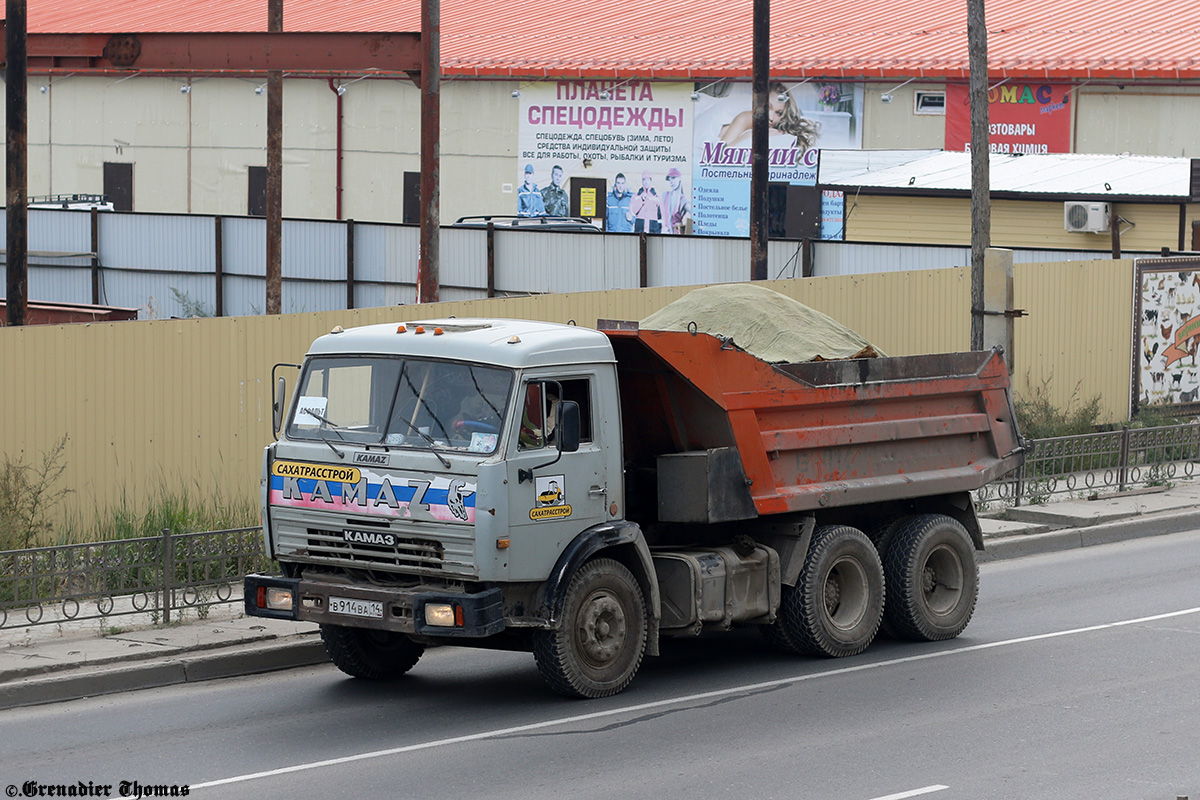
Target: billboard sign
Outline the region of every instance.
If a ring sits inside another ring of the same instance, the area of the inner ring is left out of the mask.
[[[1035,83],[1004,83],[990,89],[988,93],[989,112],[989,144],[992,153],[1023,154],[1071,153],[1071,112],[1069,87]],[[945,149],[949,151],[969,151],[971,139],[970,109],[968,87],[960,84],[950,84],[946,86]]]
[[[693,162],[694,175],[693,210],[697,233],[727,236],[748,236],[749,230],[752,107],[753,96],[750,84],[720,82],[698,92],[695,107]],[[771,82],[769,98],[768,162],[770,182],[807,186],[816,186],[818,148],[861,149],[862,85]]]
[[[1134,329],[1134,352],[1138,367],[1134,371],[1134,408],[1152,406],[1184,407],[1193,412],[1200,402],[1200,365],[1196,362],[1200,344],[1200,259],[1179,257],[1164,259],[1138,259]]]
[[[567,215],[569,207],[565,186],[572,177],[605,180],[606,196],[594,198],[596,205],[605,204],[605,229],[620,232],[644,229],[650,232],[664,232],[664,214],[674,213],[678,219],[686,217],[686,187],[690,180],[689,160],[691,144],[691,83],[654,83],[643,81],[540,81],[521,86],[520,107],[517,214],[524,216]]]

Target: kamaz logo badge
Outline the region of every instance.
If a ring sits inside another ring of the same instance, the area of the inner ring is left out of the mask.
[[[392,547],[396,545],[397,539],[395,535],[388,533],[367,531],[345,530],[343,533],[345,541],[349,543]]]
[[[385,453],[361,452],[355,452],[353,455],[353,462],[357,464],[364,464],[382,466],[389,466],[389,454]]]

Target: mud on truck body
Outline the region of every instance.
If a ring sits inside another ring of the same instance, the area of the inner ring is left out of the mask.
[[[449,644],[529,651],[550,687],[571,697],[601,697],[622,691],[664,638],[754,625],[776,649],[835,658],[861,653],[883,626],[895,636],[930,641],[956,637],[968,624],[976,604],[981,536],[969,493],[1019,465],[1023,458],[1001,353],[997,351],[771,365],[724,340],[704,333],[639,330],[635,323],[601,323],[601,330],[520,320],[450,319],[336,330],[312,343],[284,421],[284,381],[277,386],[275,425],[280,437],[265,449],[261,486],[265,546],[282,574],[246,577],[246,612],[255,616],[315,621],[334,664],[351,676],[394,678],[413,668],[427,646]]]

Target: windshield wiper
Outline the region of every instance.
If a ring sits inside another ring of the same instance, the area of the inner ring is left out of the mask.
[[[400,416],[396,418],[423,439],[429,446],[430,452],[434,453],[442,463],[444,467],[449,468],[452,466],[451,462],[443,456],[436,446],[436,442],[430,436],[419,429],[409,421]]]
[[[326,426],[336,434],[342,441],[346,441],[338,429],[337,425],[331,422],[328,418],[312,409],[305,409],[304,413],[315,418]],[[323,436],[319,436],[320,440],[327,444],[334,453],[340,458],[344,459],[344,453],[340,451],[334,446],[332,442]]]

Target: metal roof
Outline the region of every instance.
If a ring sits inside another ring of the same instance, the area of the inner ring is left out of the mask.
[[[1057,154],[1032,154],[1026,155],[992,154],[989,159],[990,193],[1069,195],[1116,199],[1165,198],[1186,201],[1190,194],[1191,159],[1186,158],[1131,155]],[[969,192],[971,187],[970,153],[912,151],[912,157],[905,161],[902,151],[889,151],[879,154],[879,166],[863,165],[862,152],[822,150],[818,180],[823,185],[905,191],[917,194]]]
[[[746,78],[751,74],[751,0],[602,0],[583,6],[565,6],[558,0],[443,0],[441,7],[442,58],[445,74],[499,78],[642,78],[665,79]],[[987,7],[990,76],[1048,80],[1200,80],[1200,0],[1183,0],[1169,4],[1156,0],[992,0]],[[772,10],[771,71],[778,76],[853,79],[898,77],[963,80],[968,76],[966,5],[962,0],[823,0],[819,3],[776,2]],[[265,30],[267,0],[227,0],[221,3],[172,3],[155,0],[92,2],[88,0],[29,0],[29,33],[233,32]],[[285,31],[419,31],[420,0],[380,0],[371,4],[346,0],[287,0],[284,7]]]

